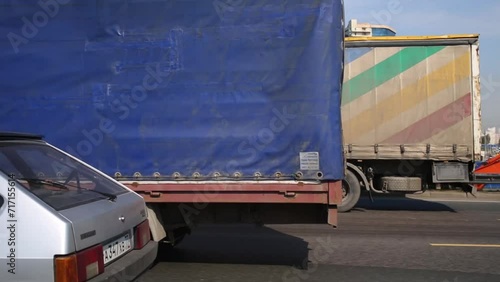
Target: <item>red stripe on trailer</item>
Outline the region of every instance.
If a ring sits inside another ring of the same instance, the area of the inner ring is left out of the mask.
[[[469,93],[452,103],[442,108],[408,127],[396,134],[385,140],[383,143],[403,144],[408,143],[415,143],[424,141],[458,123],[468,117],[472,115],[472,107],[471,94]]]

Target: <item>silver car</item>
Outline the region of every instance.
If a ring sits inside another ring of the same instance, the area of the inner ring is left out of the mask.
[[[70,282],[83,281],[133,281],[152,265],[157,255],[157,243],[151,240],[146,207],[142,197],[104,174],[48,143],[38,136],[13,133],[0,133],[0,281],[66,281]]]

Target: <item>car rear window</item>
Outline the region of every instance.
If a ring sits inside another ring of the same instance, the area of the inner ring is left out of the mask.
[[[8,141],[4,142],[0,142],[0,170],[7,175],[14,175],[14,177],[22,186],[52,207],[57,210],[65,209],[108,198],[127,192],[127,190],[112,180],[102,175],[95,170],[84,165],[75,159],[43,143],[29,142],[17,141],[19,142]]]

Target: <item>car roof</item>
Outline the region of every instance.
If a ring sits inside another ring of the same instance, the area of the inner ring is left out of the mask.
[[[33,134],[29,133],[13,132],[6,132],[0,131],[0,141],[11,140],[43,140],[43,136],[41,135]]]

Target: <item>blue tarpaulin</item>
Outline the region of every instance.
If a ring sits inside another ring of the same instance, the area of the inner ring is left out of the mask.
[[[139,172],[144,178],[157,174],[168,177],[176,173],[187,178],[197,175],[206,178],[214,175],[252,177],[257,173],[264,178],[274,178],[277,173],[286,178],[301,172],[304,179],[337,180],[343,178],[344,166],[340,107],[343,64],[343,8],[341,0],[211,0],[207,1],[175,0],[12,0],[4,1],[0,10],[0,108],[0,130],[42,134],[49,141],[110,175],[131,176]]]

